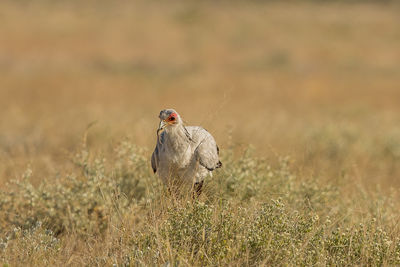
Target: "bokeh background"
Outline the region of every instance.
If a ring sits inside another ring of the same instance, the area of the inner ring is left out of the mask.
[[[69,172],[68,155],[77,149],[88,126],[95,122],[88,132],[89,149],[106,153],[116,142],[128,137],[140,146],[147,148],[150,157],[154,144],[159,110],[174,107],[188,124],[201,125],[213,133],[222,150],[233,144],[239,149],[252,145],[257,154],[272,162],[282,156],[290,156],[293,165],[301,177],[313,175],[329,180],[345,176],[354,177],[354,184],[374,188],[379,184],[385,190],[400,184],[400,5],[394,1],[349,2],[344,1],[80,1],[19,1],[3,0],[0,4],[0,185],[20,176],[29,165],[37,181]]]

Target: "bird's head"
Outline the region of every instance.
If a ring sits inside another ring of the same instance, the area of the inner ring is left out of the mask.
[[[171,109],[164,109],[166,110],[161,110],[159,117],[160,118],[160,122],[159,127],[157,131],[158,133],[163,130],[166,129],[178,126],[179,125],[183,122],[182,121],[179,115],[175,110]]]

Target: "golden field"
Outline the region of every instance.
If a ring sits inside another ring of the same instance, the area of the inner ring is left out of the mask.
[[[0,1],[0,185],[5,194],[17,189],[8,182],[23,177],[27,169],[33,172],[28,175],[33,188],[43,184],[56,184],[76,171],[76,162],[69,159],[81,149],[82,137],[87,130],[86,150],[92,155],[87,160],[98,157],[107,159],[111,174],[116,161],[111,155],[124,139],[144,150],[139,153],[144,159],[140,172],[149,181],[158,179],[152,176],[149,160],[155,141],[159,110],[166,108],[175,108],[189,125],[202,125],[214,135],[220,147],[226,170],[217,175],[222,182],[232,176],[229,169],[250,145],[254,151],[254,158],[262,158],[272,169],[281,167],[280,158],[287,157],[297,182],[309,181],[338,186],[333,192],[347,201],[358,204],[348,211],[329,216],[338,216],[332,229],[342,222],[349,225],[369,219],[373,199],[380,199],[392,192],[392,211],[400,209],[395,191],[400,185],[400,6],[395,3],[349,3],[230,1],[119,1],[102,1]],[[33,254],[18,245],[18,237],[0,253],[0,261],[11,265],[51,263],[57,265],[122,265],[124,256],[111,253],[102,256],[102,242],[96,231],[86,230],[82,240],[79,226],[72,228],[63,225],[55,254]],[[159,241],[161,259],[131,258],[140,264],[227,265],[300,264],[296,262],[265,258],[247,258],[237,251],[227,260],[203,262],[208,252],[202,258],[193,252],[174,251],[173,243]],[[145,208],[139,202],[127,208],[119,225],[114,224],[113,213],[108,213],[105,240],[116,239],[120,232],[109,227],[144,227],[141,221],[150,216],[158,229],[168,215],[168,208],[174,205],[185,211],[186,205],[163,199],[162,195],[153,198],[161,202],[160,206],[149,204],[152,212],[163,214],[159,218],[151,217],[145,209],[133,215],[129,211]],[[399,263],[391,260],[392,256],[382,256],[382,261],[370,262],[367,254],[360,253],[359,260],[337,261],[321,260],[305,261],[301,264],[353,264],[388,265]],[[394,245],[399,235],[397,212],[386,211],[380,227],[386,228]],[[256,193],[249,203],[235,200],[234,194],[227,198],[230,205],[255,210],[262,202],[278,196]],[[19,226],[2,218],[0,222],[0,234],[6,235],[11,228]],[[313,210],[321,219],[330,212],[322,208]],[[84,250],[87,234],[96,245]],[[324,202],[325,209],[339,207],[338,202]],[[129,251],[133,245],[127,241],[119,251]],[[10,247],[26,256],[11,256]],[[242,171],[252,173],[254,165],[248,164]],[[302,209],[288,201],[286,208]],[[211,197],[205,205],[219,203]],[[45,227],[54,227],[53,222],[42,222]],[[121,236],[129,239],[134,234],[125,232]],[[20,204],[15,212],[26,212]],[[9,213],[0,212],[1,216],[14,216]],[[393,244],[387,251],[397,251]],[[221,190],[215,185],[208,190]],[[355,219],[344,220],[353,214]],[[37,221],[46,221],[46,215]],[[279,189],[280,194],[290,194]]]

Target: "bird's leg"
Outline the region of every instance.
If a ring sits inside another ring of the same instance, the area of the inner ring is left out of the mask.
[[[194,183],[192,195],[193,199],[196,199],[194,198],[199,197],[202,192],[203,182],[205,181],[202,181]]]
[[[169,194],[172,198],[176,198],[178,195],[179,190],[177,189],[179,188],[176,181],[173,180],[175,179],[170,179],[167,184],[167,189]]]

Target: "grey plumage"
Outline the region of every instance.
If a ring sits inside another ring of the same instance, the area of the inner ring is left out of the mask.
[[[202,181],[208,176],[212,176],[212,171],[217,168],[221,167],[222,165],[219,159],[219,150],[214,138],[210,133],[203,128],[198,126],[185,126],[179,114],[174,109],[167,109],[161,111],[159,116],[160,120],[160,125],[157,131],[157,143],[151,158],[151,163],[153,171],[166,183],[173,179],[178,179],[182,182],[194,184],[197,183],[202,185]]]

